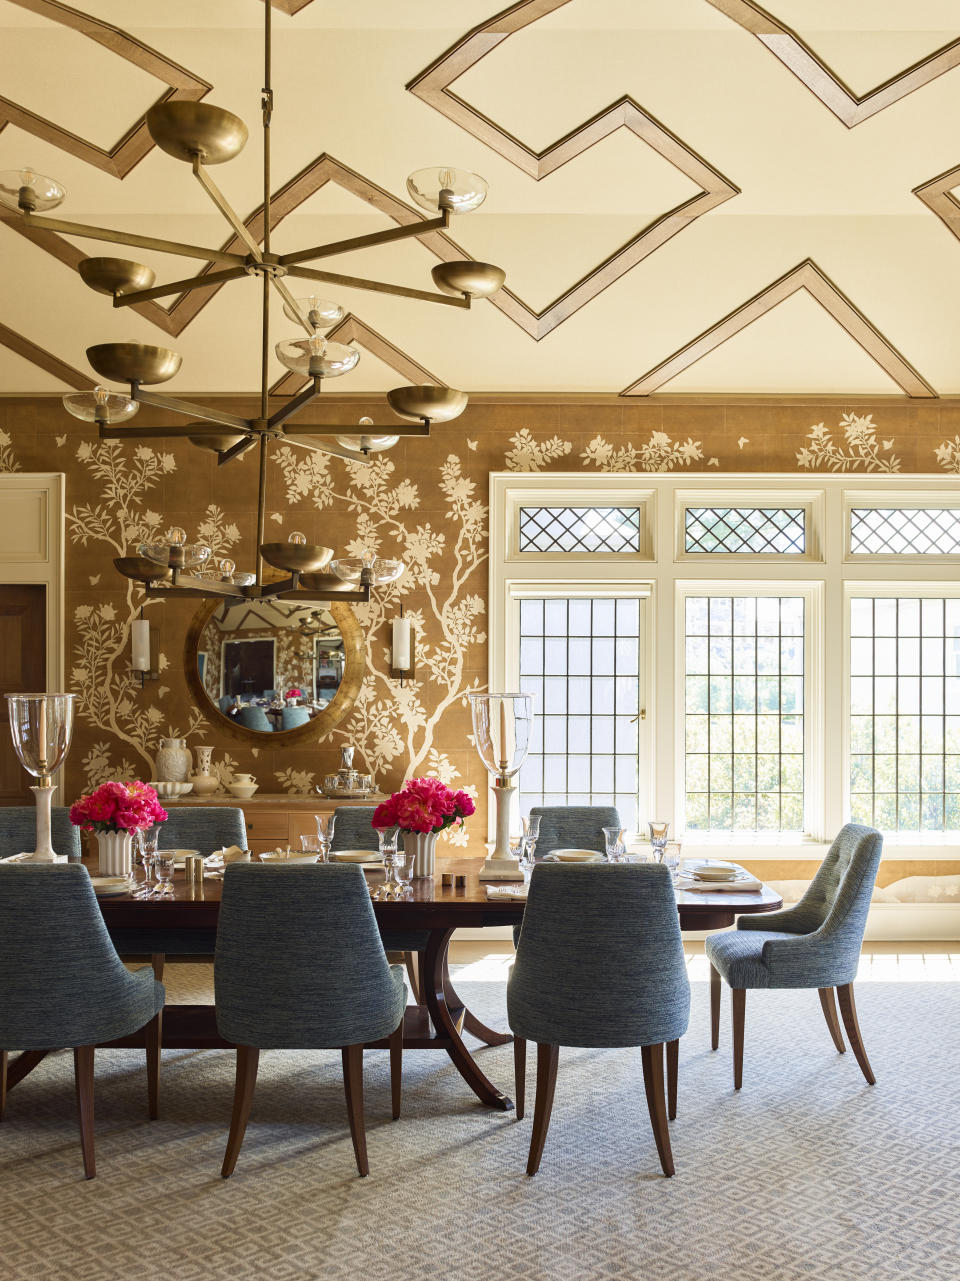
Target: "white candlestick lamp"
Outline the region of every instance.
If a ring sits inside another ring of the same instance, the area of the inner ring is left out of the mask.
[[[523,881],[518,858],[511,854],[509,846],[511,805],[516,788],[513,782],[527,755],[533,719],[533,695],[525,693],[470,693],[475,743],[482,762],[493,779],[493,789],[496,806],[496,843],[481,869],[480,880]]]
[[[70,746],[72,735],[75,694],[7,694],[10,729],[14,748],[23,767],[39,781],[31,788],[36,798],[36,847],[23,861],[43,863],[66,861],[66,855],[58,856],[51,844],[51,805],[54,788],[53,776],[63,763]]]

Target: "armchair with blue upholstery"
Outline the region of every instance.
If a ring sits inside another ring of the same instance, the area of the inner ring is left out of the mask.
[[[300,706],[291,706],[282,708],[281,715],[281,731],[292,729],[308,723],[310,719],[310,713],[308,709]]]
[[[284,867],[242,863],[229,865],[225,871],[214,968],[217,1020],[220,1035],[237,1045],[235,1095],[229,1138],[221,1172],[226,1179],[235,1168],[251,1109],[261,1049],[275,1048],[341,1048],[348,1118],[359,1174],[368,1174],[363,1108],[363,1044],[387,1040],[390,1052],[393,1117],[399,1117],[405,989],[402,967],[387,963],[362,869],[354,864],[319,864]]]
[[[111,942],[87,871],[81,864],[14,864],[0,866],[0,1121],[6,1100],[9,1050],[21,1050],[38,1062],[53,1048],[73,1048],[84,1171],[88,1180],[96,1175],[93,1103],[95,1046],[128,1036],[146,1026],[149,1115],[153,1120],[158,1114],[161,1019],[165,993],[148,966],[132,973],[124,967]]]
[[[0,859],[22,852],[36,849],[36,807],[32,806],[0,807]],[[69,821],[69,807],[53,807],[51,813],[51,842],[56,853],[74,862],[80,862],[82,852],[80,830]]]
[[[261,707],[253,705],[244,705],[238,711],[235,718],[237,723],[245,728],[264,733],[273,732],[273,726]]]
[[[537,1083],[534,1120],[526,1174],[538,1171],[553,1104],[560,1046],[597,1047],[639,1047],[649,1114],[663,1172],[667,1177],[674,1173],[664,1094],[664,1048],[672,1074],[670,1115],[675,1115],[676,1044],[688,1025],[690,999],[675,896],[668,869],[660,864],[545,864],[534,867],[517,952],[507,985],[508,1019],[514,1033],[517,1118],[524,1116],[526,1040],[537,1041]]]
[[[852,1050],[868,1084],[876,1084],[859,1029],[853,991],[865,926],[882,849],[882,837],[878,830],[850,823],[840,831],[801,900],[791,908],[761,916],[741,916],[735,929],[706,939],[705,949],[711,965],[711,1016],[713,1049],[718,1047],[721,976],[732,989],[734,1088],[742,1088],[745,995],[748,988],[817,988],[826,1021],[837,1051],[843,1053],[845,1049],[834,1002],[834,990]]]

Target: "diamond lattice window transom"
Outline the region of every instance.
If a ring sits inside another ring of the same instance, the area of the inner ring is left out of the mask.
[[[805,513],[803,508],[786,509],[776,508],[710,508],[685,508],[685,553],[759,554],[787,554],[802,555],[805,551]]]
[[[960,509],[940,509],[934,508],[912,509],[899,508],[895,509],[869,508],[850,510],[850,549],[853,554],[902,554],[937,555],[960,554]]]
[[[525,507],[520,509],[519,528],[519,552],[604,553],[638,553],[640,549],[642,508],[578,507]]]

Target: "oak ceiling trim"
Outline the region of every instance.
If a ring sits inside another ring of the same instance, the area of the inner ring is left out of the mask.
[[[446,386],[441,380],[378,332],[350,313],[327,333],[327,337],[346,344],[355,343],[393,369],[410,384],[431,384]],[[271,395],[294,395],[307,386],[310,380],[296,374],[291,371],[282,376],[269,389]],[[363,393],[368,396],[375,393]]]
[[[740,193],[736,186],[627,94],[541,151],[534,150],[454,93],[450,85],[511,35],[561,7],[570,0],[523,0],[468,32],[406,86],[407,90],[538,181],[572,160],[624,126],[702,189],[699,193],[650,222],[631,239],[538,312],[506,287],[489,301],[538,342],[695,219]],[[442,233],[435,233],[437,242],[453,243]]]
[[[211,84],[122,30],[89,14],[78,11],[56,0],[10,0],[15,4],[44,18],[76,31],[164,83],[167,87],[157,100],[158,103],[174,100],[200,100],[212,88]],[[0,132],[11,124],[118,178],[124,178],[155,145],[147,129],[144,114],[107,150],[0,95]]]
[[[0,322],[0,344],[76,390],[89,390],[93,382],[92,378],[83,374],[50,352],[34,343],[23,335]]]
[[[852,128],[954,68],[960,64],[960,39],[950,42],[862,95],[856,94],[812,49],[795,31],[752,0],[707,0],[710,4],[753,35],[805,85],[807,89],[847,127]]]
[[[292,17],[310,4],[313,0],[272,0],[272,4],[274,8]]]
[[[914,188],[913,192],[936,216],[945,226],[951,234],[960,240],[960,203],[952,193],[953,189],[960,185],[960,166],[957,166]]]
[[[805,289],[881,369],[911,398],[930,398],[938,396],[936,392],[811,259],[806,259],[762,290],[626,388],[621,394],[627,396],[647,396],[732,338],[799,290]]]

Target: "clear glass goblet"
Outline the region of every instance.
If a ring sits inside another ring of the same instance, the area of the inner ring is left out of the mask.
[[[605,859],[610,862],[622,862],[626,854],[626,845],[624,839],[624,831],[618,827],[603,827],[605,846]]]
[[[313,853],[317,855],[317,861],[325,861],[323,847],[320,837],[310,834],[301,834],[300,838],[301,848],[304,853]]]
[[[329,861],[329,855],[334,835],[336,814],[332,812],[328,814],[318,814],[314,816],[317,829],[317,835],[320,845],[321,861]]]
[[[669,821],[653,820],[648,822],[650,842],[653,853],[657,861],[662,861],[665,847],[668,841]]]
[[[663,852],[663,862],[668,868],[671,878],[675,882],[679,879],[682,845],[680,841],[670,841],[665,844]]]
[[[174,897],[175,893],[173,883],[176,860],[176,850],[157,850],[154,856],[153,863],[157,884],[152,896],[161,897]]]
[[[157,852],[161,827],[159,823],[148,828],[138,830],[135,839],[135,846],[139,862],[144,870],[144,879],[142,887],[134,893],[134,897],[146,897],[153,893],[151,879],[154,860]],[[135,879],[135,871],[131,874]]]

